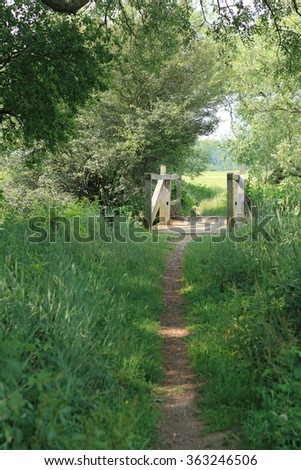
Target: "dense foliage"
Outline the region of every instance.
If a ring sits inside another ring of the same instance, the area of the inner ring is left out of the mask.
[[[285,68],[292,70],[300,69],[301,63],[301,6],[299,0],[253,0],[246,2],[238,0],[221,1],[217,0],[200,0],[203,19],[208,24],[218,40],[235,43],[237,38],[244,43],[248,45],[252,42],[254,35],[258,34],[265,39],[267,44],[272,44],[284,53],[285,57]]]
[[[292,75],[282,71],[283,56],[275,47],[267,48],[265,43],[258,36],[253,46],[248,49],[240,48],[233,62],[232,94],[236,111],[236,118],[233,123],[234,137],[229,143],[228,150],[242,163],[249,165],[251,172],[263,181],[271,179],[276,183],[300,185],[301,165],[301,106],[301,69],[296,73]]]
[[[3,9],[4,24],[3,59],[3,99],[1,111],[1,120],[4,126],[4,133],[6,148],[9,143],[14,147],[19,147],[24,143],[31,146],[37,142],[52,149],[66,142],[72,134],[75,115],[94,90],[100,90],[109,85],[110,65],[118,59],[119,47],[112,57],[112,47],[108,53],[108,47],[117,43],[122,46],[123,41],[137,36],[136,28],[139,23],[145,34],[154,34],[162,29],[165,33],[165,40],[171,47],[178,42],[178,36],[185,35],[189,41],[191,27],[189,21],[190,9],[188,4],[175,2],[169,6],[165,1],[156,6],[150,1],[140,8],[135,2],[100,2],[75,16],[55,13],[40,1],[30,0],[14,0],[6,3]],[[55,2],[67,5],[72,2]],[[119,32],[117,40],[115,33],[116,28]]]
[[[102,66],[109,61],[109,55],[106,49],[104,28],[99,28],[98,21],[92,16],[73,18],[49,13],[39,2],[29,0],[23,1],[15,0],[6,4],[3,10],[4,19],[3,76],[3,106],[1,112],[5,141],[14,146],[21,145],[23,140],[29,145],[36,141],[43,141],[46,146],[53,147],[60,143],[66,142],[72,132],[76,113],[94,87],[104,88],[107,78]]]
[[[204,165],[194,164],[197,158],[192,149],[198,135],[210,134],[218,122],[215,113],[223,91],[222,76],[223,67],[215,61],[220,49],[210,40],[202,37],[195,44],[187,45],[187,35],[185,29],[180,33],[171,20],[165,25],[150,21],[135,22],[135,36],[126,39],[122,28],[117,25],[111,33],[115,39],[107,48],[111,56],[119,58],[111,66],[111,81],[109,91],[95,92],[78,115],[76,123],[76,134],[63,149],[46,153],[42,144],[37,144],[30,149],[12,152],[6,157],[7,181],[5,189],[6,198],[15,208],[29,208],[35,198],[44,203],[64,201],[68,195],[79,198],[98,199],[101,207],[115,208],[128,205],[136,213],[143,208],[143,174],[148,171],[158,172],[161,163],[167,165],[169,171],[189,170],[195,165],[198,172]]]
[[[256,228],[245,227],[237,236],[244,236],[248,239],[243,243],[234,243],[230,238],[221,242],[216,238],[203,240],[203,243],[190,243],[185,261],[185,273],[187,301],[186,314],[193,333],[188,347],[194,368],[204,386],[200,409],[201,413],[215,430],[232,430],[235,434],[231,439],[237,439],[237,445],[251,449],[300,449],[301,423],[301,392],[300,388],[301,370],[301,291],[300,286],[301,232],[300,217],[295,214],[295,208],[300,200],[300,192],[290,203],[279,207],[267,229],[273,240],[268,241],[256,235]],[[258,202],[262,201],[260,194]]]

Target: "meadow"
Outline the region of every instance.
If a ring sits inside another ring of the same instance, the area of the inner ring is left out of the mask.
[[[158,243],[147,242],[139,244],[130,241],[106,243],[99,241],[91,243],[65,242],[63,230],[58,230],[56,242],[30,243],[26,242],[29,231],[26,218],[7,216],[1,227],[0,342],[0,449],[142,449],[151,447],[156,438],[155,426],[159,416],[155,388],[162,374],[158,325],[162,309],[161,294],[165,255],[170,249],[163,239]],[[76,207],[68,210],[83,216],[85,211]],[[109,234],[114,228],[106,227]]]
[[[216,238],[205,237],[201,243],[189,243],[184,261],[185,303],[186,317],[191,333],[188,343],[189,355],[200,386],[199,413],[208,426],[207,431],[228,431],[242,449],[301,449],[301,443],[301,351],[300,347],[301,315],[301,291],[300,287],[301,271],[301,251],[300,218],[284,216],[279,219],[275,216],[268,228],[274,240],[269,242],[259,238],[249,225],[242,227],[238,235],[248,237],[244,243],[234,243],[228,238],[221,241]]]
[[[142,243],[133,243],[132,223],[123,224],[119,233],[118,217],[113,224],[100,222],[102,238],[80,244],[77,237],[66,238],[66,228],[60,219],[47,227],[55,230],[55,240],[46,239],[42,242],[29,241],[33,226],[28,223],[30,216],[17,214],[1,203],[4,215],[0,229],[1,252],[0,285],[0,449],[149,449],[158,446],[156,426],[160,417],[162,397],[159,385],[163,375],[159,326],[162,310],[162,285],[166,256],[173,250],[162,235],[159,239],[149,237]],[[273,241],[267,241],[256,235],[256,227],[246,224],[239,229],[238,235],[247,237],[244,243],[235,243],[229,238],[222,239],[205,237],[188,245],[184,257],[184,271],[185,317],[191,333],[187,343],[190,358],[198,383],[202,384],[198,401],[199,414],[208,427],[204,432],[230,431],[230,439],[244,449],[299,449],[301,445],[301,353],[300,349],[301,313],[300,267],[301,251],[299,196],[297,192],[289,199],[269,191],[251,195],[259,206],[275,201],[274,216],[268,227]],[[196,196],[214,200],[216,187],[225,192],[226,172],[209,172],[204,177],[184,182],[193,187]],[[78,203],[61,209],[60,215],[74,221],[76,216],[81,218],[80,233],[85,238],[89,230],[85,223],[87,216],[97,216],[98,204]],[[45,217],[45,210],[38,207],[36,215]],[[111,242],[105,242],[104,234],[109,238],[115,234]],[[284,206],[290,199],[291,209]],[[35,221],[40,228],[42,219]]]
[[[183,190],[187,199],[187,206],[191,205],[194,211],[199,215],[215,215],[226,216],[226,202],[227,180],[227,171],[205,171],[202,175],[192,178],[188,176],[183,176]]]

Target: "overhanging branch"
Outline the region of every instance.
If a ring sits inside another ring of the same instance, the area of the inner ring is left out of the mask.
[[[74,14],[90,2],[90,0],[41,0],[42,2],[43,3],[52,8],[54,11],[62,13],[70,14]]]

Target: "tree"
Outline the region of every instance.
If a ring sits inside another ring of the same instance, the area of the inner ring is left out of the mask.
[[[130,37],[135,37],[137,25],[142,24],[147,35],[152,31],[169,30],[169,36],[164,39],[173,41],[178,32],[190,30],[189,20],[190,10],[187,2],[157,2],[121,1],[109,0],[92,6],[76,15],[55,13],[53,9],[60,12],[75,13],[78,8],[89,3],[81,1],[58,1],[14,0],[5,4],[4,13],[5,35],[4,34],[3,106],[0,112],[6,141],[11,141],[18,147],[23,143],[28,147],[37,142],[43,142],[46,147],[52,148],[69,140],[74,128],[74,120],[77,113],[94,90],[101,90],[109,85],[110,64],[119,57],[108,54],[108,45],[118,39],[112,33],[115,27],[119,30],[118,41],[120,45]]]
[[[225,44],[225,50],[236,45],[237,41],[237,37],[244,43],[249,44],[259,35],[264,38],[268,47],[272,43],[282,51],[282,57],[286,59],[282,61],[282,65],[288,73],[294,74],[301,69],[301,5],[300,0],[256,0],[245,2],[241,0],[217,0],[213,2],[206,0],[200,0],[203,20],[216,39]]]
[[[110,58],[104,40],[105,33],[98,26],[97,20],[91,15],[72,19],[64,16],[52,14],[38,2],[14,0],[14,2],[6,4],[4,11],[5,32],[4,36],[3,105],[1,116],[5,137],[20,146],[23,138],[28,147],[36,141],[43,141],[46,146],[53,148],[56,144],[64,142],[69,138],[77,111],[82,106],[92,90],[96,87],[101,89],[105,87],[107,78],[103,68]]]
[[[114,65],[113,78],[110,89],[94,96],[79,115],[77,133],[65,149],[49,156],[40,166],[34,165],[34,176],[30,179],[31,191],[34,180],[36,191],[40,194],[41,183],[46,194],[46,184],[58,193],[68,193],[79,198],[85,197],[91,200],[98,196],[101,207],[118,207],[126,205],[135,206],[135,211],[142,207],[143,175],[146,171],[158,171],[160,164],[166,164],[170,171],[180,171],[187,168],[187,161],[193,154],[192,148],[198,135],[210,134],[216,125],[215,109],[219,102],[222,91],[222,75],[217,61],[218,47],[209,40],[201,40],[193,47],[185,47],[182,39],[176,34],[172,41],[166,41],[166,32],[171,39],[173,31],[161,30],[160,34],[145,34],[145,25],[141,25],[135,32],[137,36],[127,42],[118,53],[119,59]],[[13,197],[16,202],[17,192],[12,193],[11,185],[6,192],[7,197]],[[26,161],[30,162],[30,154]]]
[[[99,100],[88,112],[89,117],[82,120],[90,123],[89,129],[81,127],[81,137],[76,144],[70,160],[74,161],[85,155],[85,165],[90,169],[91,181],[97,182],[97,173],[103,199],[113,192],[117,205],[126,200],[130,200],[143,189],[143,173],[149,171],[158,172],[160,164],[165,164],[170,171],[180,171],[184,169],[192,153],[192,148],[198,135],[210,134],[217,123],[215,113],[222,91],[222,79],[218,64],[215,59],[218,49],[212,42],[203,40],[190,50],[181,48],[176,53],[169,49],[169,55],[159,47],[160,37],[155,44],[149,36],[142,35],[141,42],[132,43],[128,50],[124,49],[123,56],[115,70],[115,80],[110,90],[102,94]],[[91,163],[97,171],[91,172]]]
[[[284,71],[281,62],[285,60],[284,53],[282,53],[274,46],[267,48],[266,44],[261,37],[256,37],[253,47],[247,49],[241,46],[233,64],[232,94],[236,97],[237,106],[234,130],[236,137],[230,144],[231,150],[240,162],[248,164],[251,170],[265,179],[273,177],[276,182],[291,178],[301,178],[301,139],[300,135],[301,121],[301,94],[300,85],[301,71],[293,76]]]
[[[76,13],[90,2],[90,0],[42,0],[42,4],[43,3],[51,7],[54,11],[62,13],[72,14]]]

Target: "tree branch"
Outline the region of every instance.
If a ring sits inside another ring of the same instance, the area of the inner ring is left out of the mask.
[[[125,21],[127,27],[132,36],[136,37],[136,35],[131,24],[129,17],[128,17],[126,12],[125,9],[122,4],[122,0],[118,0],[118,4],[122,15]]]
[[[297,3],[297,0],[292,0],[293,6],[294,11],[300,16],[301,16],[301,14],[299,10],[299,7]]]
[[[62,13],[71,14],[76,14],[79,10],[90,2],[90,0],[41,0],[42,2],[43,3],[52,8],[54,11]]]
[[[256,112],[255,113],[261,114],[259,113],[267,113],[271,112],[280,111],[291,114],[299,114],[301,113],[301,109],[295,108],[287,109],[289,108],[284,108],[279,106],[275,106],[275,107],[264,109],[260,109],[256,108],[252,109]]]

